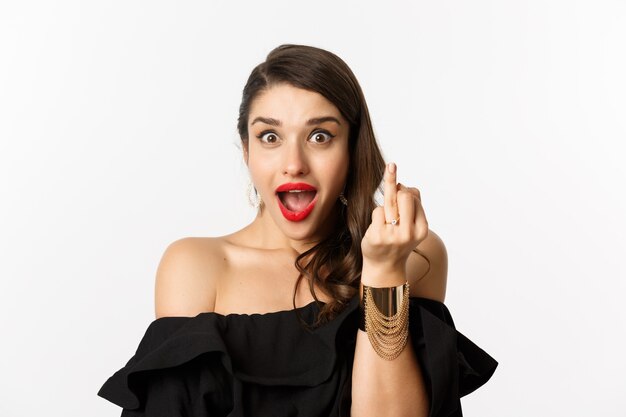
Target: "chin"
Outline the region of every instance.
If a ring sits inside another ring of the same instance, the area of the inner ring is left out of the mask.
[[[281,204],[280,196],[276,196],[276,199],[271,207],[267,205],[265,208],[270,210],[270,215],[279,229],[288,239],[305,243],[312,243],[320,240],[321,234],[326,231],[328,222],[332,221],[333,207],[328,207],[329,203],[326,198],[320,195],[314,195],[308,207],[310,209],[302,218],[301,213],[296,213],[291,211],[286,204]]]
[[[285,235],[288,239],[305,243],[311,243],[319,240],[319,236],[322,226],[317,218],[316,213],[312,213],[306,218],[300,221],[290,221],[283,216],[280,210],[276,210],[274,213],[274,222],[283,235]]]
[[[311,222],[304,221],[298,222],[289,222],[282,218],[280,219],[284,222],[287,222],[287,224],[283,223],[283,225],[279,226],[283,234],[288,238],[292,240],[308,243],[312,242],[316,240],[315,238],[319,231],[319,227],[317,227]]]

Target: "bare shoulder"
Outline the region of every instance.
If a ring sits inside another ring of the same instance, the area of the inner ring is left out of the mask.
[[[444,302],[446,294],[448,262],[447,251],[443,241],[436,233],[429,229],[428,235],[415,249],[420,253],[412,252],[407,261],[407,278],[410,285],[410,295],[413,297],[422,297]]]
[[[223,243],[220,238],[186,237],[175,241],[168,245],[163,254],[157,269],[155,287],[155,317],[178,316],[194,317],[200,313],[214,310],[218,281],[222,270],[225,266],[225,258],[223,254]]]

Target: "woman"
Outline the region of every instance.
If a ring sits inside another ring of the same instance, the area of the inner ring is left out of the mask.
[[[429,230],[418,190],[397,183],[395,164],[385,164],[374,136],[364,96],[353,73],[339,57],[322,49],[297,45],[283,45],[273,50],[252,72],[243,91],[238,123],[244,158],[251,177],[251,199],[259,211],[253,222],[235,233],[217,238],[185,238],[171,244],[163,255],[156,277],[156,315],[130,361],[104,384],[97,394],[123,407],[122,416],[462,416],[459,398],[484,384],[496,370],[497,362],[456,330],[444,302],[447,267],[445,247],[436,234]],[[384,204],[377,208],[373,195],[383,181]]]

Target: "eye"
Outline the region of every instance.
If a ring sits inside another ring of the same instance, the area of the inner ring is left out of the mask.
[[[316,130],[318,131],[313,132],[309,140],[310,140],[315,143],[319,144],[323,144],[329,142],[334,136],[329,133],[329,132],[321,130]]]
[[[266,132],[262,132],[256,137],[259,138],[261,142],[269,144],[273,144],[277,142],[278,141],[278,137],[274,132],[270,131],[264,131]]]

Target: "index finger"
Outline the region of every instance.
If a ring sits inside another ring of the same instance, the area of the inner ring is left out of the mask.
[[[384,175],[384,204],[385,220],[388,224],[393,220],[398,218],[397,193],[397,167],[395,163],[392,162],[387,164]]]

